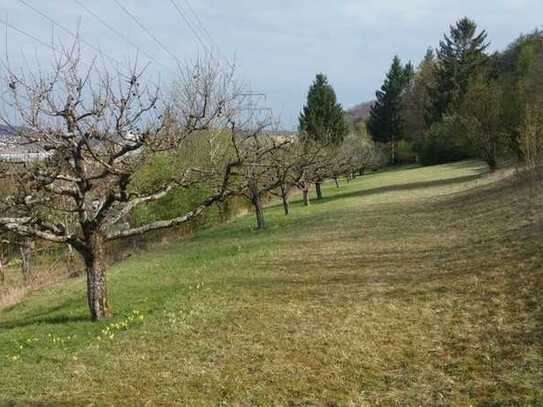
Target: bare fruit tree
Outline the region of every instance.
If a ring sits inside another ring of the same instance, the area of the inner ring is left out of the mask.
[[[93,64],[84,69],[76,45],[56,56],[52,71],[48,74],[15,73],[8,69],[3,86],[8,90],[9,110],[2,115],[2,122],[14,129],[15,138],[21,146],[33,146],[43,156],[29,163],[8,165],[3,180],[10,180],[14,192],[0,198],[0,231],[10,232],[22,238],[38,239],[70,246],[82,256],[86,271],[88,304],[92,320],[100,320],[112,314],[108,302],[104,248],[106,243],[189,222],[215,203],[234,193],[230,188],[233,170],[242,165],[239,143],[243,142],[239,134],[235,116],[239,112],[240,88],[234,83],[233,72],[211,62],[199,62],[182,71],[174,97],[163,98],[157,88],[144,85],[143,71],[134,66],[125,73],[100,70]],[[228,140],[216,162],[211,158],[206,168],[194,168],[189,165],[176,175],[144,192],[133,188],[135,174],[156,154],[172,153],[198,138],[210,139],[214,133]],[[132,225],[124,220],[138,207],[161,199],[179,188],[189,188],[203,179],[214,182],[212,191],[189,211],[174,218],[150,222],[142,225]]]
[[[312,177],[313,170],[323,158],[324,148],[322,145],[304,140],[298,135],[290,136],[290,139],[284,147],[276,151],[272,152],[272,165],[274,176],[278,181],[278,187],[272,193],[281,198],[285,215],[289,215],[290,210],[289,194],[293,187],[297,187],[302,190],[305,204],[309,206],[309,187]]]
[[[250,201],[254,208],[256,219],[256,229],[264,229],[265,223],[263,208],[263,199],[265,195],[280,186],[284,181],[278,176],[277,167],[277,158],[281,156],[288,146],[291,141],[276,139],[273,135],[267,134],[263,134],[259,131],[254,131],[247,137],[243,152],[245,165],[242,168],[238,192],[238,194]],[[263,121],[255,128],[258,130],[268,126],[269,121]]]
[[[302,190],[304,206],[310,206],[309,188],[312,182],[316,184],[316,190],[318,199],[322,199],[321,183],[328,178],[332,177],[335,174],[333,170],[337,159],[338,147],[332,145],[328,143],[324,144],[319,142],[314,141],[302,134],[299,141],[301,150],[301,154],[298,155],[297,165],[294,168],[296,175],[298,189]]]

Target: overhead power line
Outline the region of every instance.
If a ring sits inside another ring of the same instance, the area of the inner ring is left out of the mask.
[[[0,18],[0,23],[1,23],[13,30],[29,38],[30,38],[43,46],[55,52],[59,52],[58,51],[52,44],[50,44],[31,34],[18,28],[6,20]]]
[[[187,8],[190,12],[195,18],[197,24],[200,29],[205,35],[209,40],[218,50],[220,53],[220,48],[205,26],[202,21],[201,19],[188,0],[184,0],[185,5],[186,3]]]
[[[169,55],[175,60],[176,60],[179,65],[181,65],[181,62],[178,57],[174,54],[154,35],[144,24],[139,21],[139,19],[118,0],[113,1],[128,15],[129,15],[134,22],[150,37]]]
[[[21,3],[52,23],[52,24],[57,26],[79,41],[95,51],[101,55],[108,58],[114,62],[119,65],[121,63],[117,59],[109,55],[104,52],[99,48],[95,46],[91,43],[80,37],[80,36],[64,26],[43,12],[36,8],[30,4],[25,0],[19,0],[20,4]]]
[[[72,0],[76,3],[88,13],[92,16],[104,26],[128,44],[130,45],[147,58],[152,61],[173,73],[175,73],[172,69],[159,61],[142,49],[134,42],[132,41],[120,31],[116,29],[105,20],[79,0]]]
[[[200,44],[207,53],[211,52],[210,51],[208,47],[204,42],[192,24],[184,11],[178,3],[174,0],[170,0],[171,3],[177,11],[178,13],[185,22]]]
[[[9,28],[18,33],[31,39],[46,48],[54,52],[55,54],[62,55],[63,51],[58,49],[52,44],[47,43],[38,37],[17,27],[10,23],[6,20],[0,18],[0,24],[4,24],[7,30]],[[79,61],[87,66],[92,69],[95,64],[93,60],[93,62],[89,62],[82,58],[79,58]],[[6,69],[9,69],[7,59],[6,62],[2,61],[2,64],[6,66]],[[159,89],[160,86],[156,82],[152,81],[150,82]],[[7,32],[6,37],[7,39]],[[7,47],[6,50],[7,53]]]
[[[224,55],[221,50],[221,47],[213,37],[192,5],[190,4],[189,0],[183,0],[187,8],[194,17],[196,24],[192,24],[197,26],[204,35],[208,39],[211,44],[208,48],[212,50],[216,49],[220,57],[225,60],[228,65],[233,68],[232,63]]]

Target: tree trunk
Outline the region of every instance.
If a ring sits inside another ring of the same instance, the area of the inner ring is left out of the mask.
[[[485,152],[486,157],[486,161],[488,165],[489,169],[490,172],[494,172],[497,168],[497,155],[496,150],[497,152],[497,146],[493,145],[489,145]]]
[[[30,241],[26,241],[20,246],[21,264],[21,268],[24,282],[29,283],[32,279],[32,272],[31,261],[33,249],[33,243]]]
[[[364,174],[364,169],[362,168],[363,169],[359,169],[359,176],[363,176]]]
[[[497,161],[494,157],[490,157],[487,159],[487,163],[489,167],[489,170],[491,173],[496,171],[497,167]]]
[[[304,181],[302,191],[303,192],[303,196],[304,206],[310,206],[309,189],[309,183]]]
[[[281,185],[281,194],[284,212],[287,217],[289,214],[289,196],[288,198],[289,191],[289,187],[286,185]]]
[[[4,263],[1,257],[0,258],[0,284],[4,286],[5,278]]]
[[[395,144],[394,139],[392,139],[391,144],[391,162],[393,166],[396,162],[396,157]]]
[[[91,315],[91,319],[95,321],[107,318],[111,316],[111,311],[108,304],[107,297],[106,272],[103,236],[99,233],[94,233],[88,241],[89,251],[83,256],[85,262],[87,278],[87,294],[88,304]]]
[[[338,177],[334,177],[335,184],[338,189],[340,186],[339,182],[339,178]]]
[[[252,202],[255,208],[256,220],[256,230],[260,230],[265,228],[265,223],[262,205],[261,201],[261,197],[259,193],[254,192],[252,195]]]
[[[323,199],[321,188],[321,184],[322,183],[318,182],[314,185],[316,186],[316,191],[317,199],[319,200]]]

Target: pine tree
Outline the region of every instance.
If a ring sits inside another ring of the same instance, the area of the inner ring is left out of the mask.
[[[416,143],[420,142],[424,137],[427,129],[426,116],[427,109],[431,102],[429,90],[433,85],[435,81],[435,69],[436,65],[435,54],[432,48],[429,48],[426,53],[415,74],[406,92],[403,105],[403,116],[405,121],[404,128],[405,137]]]
[[[321,73],[317,75],[308,92],[307,102],[302,111],[299,118],[299,131],[304,139],[310,142],[316,142],[324,146],[328,146],[332,148],[340,146],[343,142],[348,131],[348,127],[342,106],[338,103],[334,89],[329,83],[325,75]],[[322,180],[317,179],[316,186],[318,200],[322,198],[321,185]]]
[[[471,79],[488,60],[485,51],[489,45],[485,29],[477,35],[477,24],[469,18],[465,17],[456,22],[456,26],[451,26],[449,35],[445,34],[437,52],[436,85],[430,89],[430,93],[432,101],[427,112],[427,121],[429,125],[441,121],[444,115],[448,113],[461,103],[464,94]]]
[[[389,71],[380,90],[376,92],[376,101],[370,111],[370,116],[368,122],[368,129],[375,142],[388,143],[392,143],[392,159],[394,162],[394,143],[404,137],[404,121],[402,115],[402,101],[405,94],[406,90],[414,75],[414,69],[410,62],[404,67],[399,57],[395,56]]]
[[[348,130],[342,106],[338,103],[334,89],[328,82],[327,77],[323,74],[317,74],[315,79],[309,90],[307,97],[307,102],[302,111],[299,118],[299,131],[310,140],[325,145],[330,145],[337,146],[341,144]]]

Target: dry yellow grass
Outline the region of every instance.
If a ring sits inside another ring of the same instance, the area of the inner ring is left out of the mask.
[[[86,321],[80,281],[42,294],[0,313],[0,367],[11,374],[0,382],[0,400],[73,405],[197,405],[268,406],[327,405],[331,406],[510,405],[543,405],[543,311],[540,299],[543,286],[543,232],[541,192],[518,181],[506,171],[489,176],[478,163],[469,162],[436,167],[389,172],[362,177],[338,190],[330,185],[325,191],[328,198],[308,209],[295,204],[290,218],[282,218],[279,207],[267,210],[270,227],[262,233],[251,231],[252,217],[200,233],[170,249],[140,255],[117,267],[111,278],[111,295],[118,314],[112,323],[92,324]],[[144,319],[121,330],[110,326],[125,322],[133,309],[141,310]],[[44,339],[48,333],[64,338],[76,332],[78,336],[61,347]],[[31,335],[41,344],[16,353],[12,348]],[[2,357],[20,355],[15,362]]]

